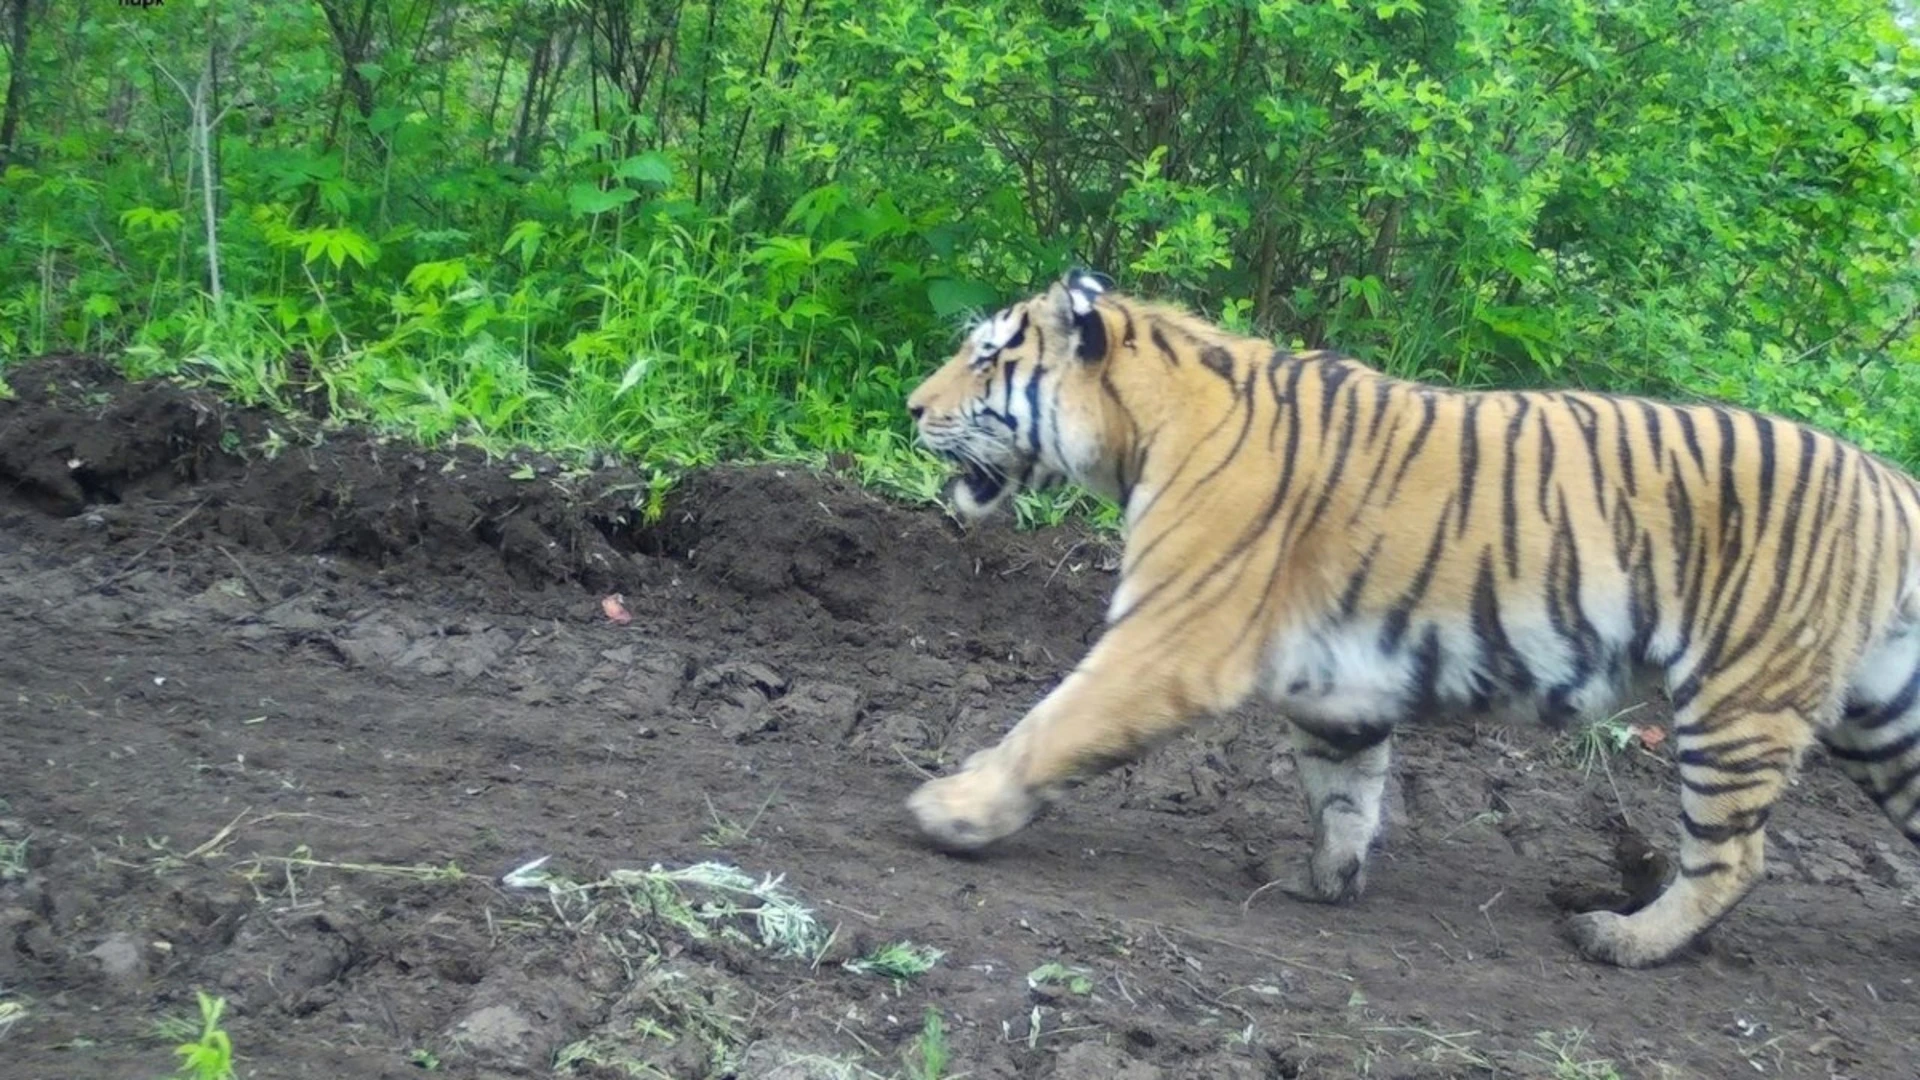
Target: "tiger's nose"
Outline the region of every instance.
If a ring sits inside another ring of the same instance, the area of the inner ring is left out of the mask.
[[[925,407],[917,404],[909,404],[907,410],[913,420],[917,421],[922,417],[925,412]]]

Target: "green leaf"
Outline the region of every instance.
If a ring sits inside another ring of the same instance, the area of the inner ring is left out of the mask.
[[[547,233],[545,225],[537,221],[523,220],[515,224],[499,252],[504,255],[519,247],[523,265],[530,262],[540,248]]]
[[[131,233],[142,231],[151,233],[180,231],[183,219],[181,211],[174,209],[163,209],[141,206],[124,211],[120,216],[121,225]]]
[[[639,197],[639,193],[629,188],[617,187],[603,190],[590,184],[574,184],[568,191],[569,208],[577,216],[593,216],[613,210],[632,202]]]
[[[949,278],[939,278],[928,282],[927,295],[935,315],[944,319],[961,312],[982,310],[994,304],[999,295],[996,291],[980,283]]]
[[[673,181],[674,171],[667,157],[659,151],[649,151],[619,162],[614,171],[615,177],[661,188],[669,187]]]
[[[653,358],[649,356],[643,356],[635,359],[628,367],[616,389],[613,396],[617,399],[625,394],[642,380],[653,362]]]
[[[1038,989],[1044,986],[1060,987],[1078,996],[1089,996],[1093,991],[1093,982],[1086,971],[1056,962],[1049,962],[1029,972],[1026,978],[1030,988]]]

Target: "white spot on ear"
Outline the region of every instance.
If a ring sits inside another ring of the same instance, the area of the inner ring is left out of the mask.
[[[1106,291],[1104,285],[1096,278],[1088,273],[1073,276],[1068,283],[1068,291],[1072,313],[1077,317],[1083,317],[1091,313],[1096,299]]]

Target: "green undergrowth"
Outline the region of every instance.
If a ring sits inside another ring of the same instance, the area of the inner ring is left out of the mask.
[[[818,373],[778,352],[747,364],[671,351],[691,337],[676,327],[635,330],[633,312],[695,312],[745,303],[728,292],[737,281],[704,282],[698,271],[656,250],[651,262],[630,261],[607,285],[607,308],[596,325],[564,344],[565,362],[545,366],[510,340],[477,330],[470,337],[442,331],[438,321],[464,317],[437,308],[437,319],[399,328],[389,341],[312,351],[252,304],[198,300],[170,318],[177,340],[128,346],[118,364],[130,379],[168,378],[203,387],[238,405],[264,409],[299,420],[311,401],[325,399],[328,428],[354,424],[431,447],[471,446],[495,456],[528,449],[577,465],[630,467],[648,480],[640,505],[657,515],[664,493],[687,472],[726,462],[786,463],[847,473],[864,486],[912,505],[938,502],[950,469],[913,446],[903,409],[911,374],[886,366],[866,369],[852,386],[825,363]],[[1015,506],[1020,526],[1055,525],[1074,515],[1104,527],[1116,522],[1116,511],[1077,489],[1022,493]],[[749,325],[752,315],[717,310],[700,326]],[[484,304],[470,282],[466,305]]]
[[[1395,374],[1467,386],[1573,385],[1725,400],[1815,422],[1913,467],[1920,459],[1920,31],[1905,7],[1878,0],[1435,2],[1326,3],[841,0],[645,3],[604,0],[468,0],[455,7],[384,0],[291,5],[267,22],[233,0],[158,5],[14,4],[0,74],[0,362],[63,351],[120,357],[130,374],[189,376],[245,403],[283,407],[322,394],[338,415],[419,440],[621,461],[665,479],[719,461],[829,462],[881,490],[920,502],[938,493],[942,470],[912,449],[902,399],[958,342],[969,319],[1080,264],[1284,344],[1341,347]],[[1066,495],[1023,503],[1023,521],[1051,521],[1092,503]]]

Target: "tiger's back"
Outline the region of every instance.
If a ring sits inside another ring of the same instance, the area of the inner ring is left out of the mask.
[[[1904,473],[1825,433],[1742,410],[1582,393],[1449,391],[1393,379],[1339,355],[1287,353],[1167,309],[1112,296],[1082,278],[999,315],[911,399],[926,442],[964,463],[962,508],[985,512],[1021,483],[1062,475],[1113,496],[1124,506],[1129,537],[1105,637],[1068,679],[997,746],[913,797],[921,826],[942,843],[972,847],[1020,827],[1062,782],[1139,753],[1193,719],[1261,694],[1291,720],[1316,837],[1315,852],[1288,890],[1311,900],[1344,900],[1362,889],[1395,723],[1432,713],[1524,707],[1556,723],[1609,708],[1635,673],[1652,675],[1672,698],[1682,791],[1680,876],[1652,906],[1628,917],[1600,911],[1576,918],[1572,934],[1589,955],[1633,966],[1666,959],[1728,911],[1760,875],[1767,813],[1803,751],[1818,737],[1915,842],[1920,842],[1920,637],[1915,632],[1920,497]]]

